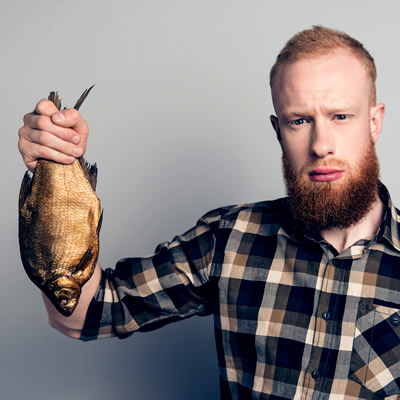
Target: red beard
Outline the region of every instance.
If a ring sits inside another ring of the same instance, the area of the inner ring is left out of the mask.
[[[311,182],[308,176],[308,171],[315,168],[325,166],[320,160],[316,160],[304,167],[297,174],[293,169],[284,152],[282,159],[282,163],[291,213],[295,220],[311,232],[318,232],[334,228],[344,229],[352,226],[363,219],[378,199],[379,177],[379,165],[374,145],[371,142],[366,152],[353,171],[347,163],[340,161],[330,162],[336,167],[343,168],[348,176],[344,176],[345,182],[323,182],[319,183]]]

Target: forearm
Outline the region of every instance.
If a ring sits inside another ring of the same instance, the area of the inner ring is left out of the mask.
[[[43,293],[43,299],[47,310],[49,323],[53,328],[70,337],[78,339],[80,337],[84,324],[89,305],[98,288],[101,277],[101,270],[99,265],[97,263],[94,273],[82,288],[82,290],[79,302],[73,314],[69,317],[65,317],[58,312],[47,297]]]

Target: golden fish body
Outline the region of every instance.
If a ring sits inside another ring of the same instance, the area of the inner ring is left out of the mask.
[[[101,221],[101,205],[91,184],[87,177],[91,170],[82,159],[76,161],[71,165],[62,165],[46,160],[40,160],[38,164],[32,180],[29,175],[25,175],[21,189],[21,204],[19,214],[19,236],[21,257],[25,270],[30,278],[49,298],[58,310],[64,315],[71,315],[77,304],[81,292],[81,288],[93,273],[98,256],[99,246],[99,232]],[[95,181],[96,177],[92,172]]]
[[[28,171],[25,175],[21,186],[19,202],[19,240],[21,257],[25,270],[32,281],[46,294],[58,311],[67,316],[72,314],[78,303],[82,287],[92,274],[96,265],[99,249],[99,234],[102,216],[100,201],[95,192],[97,177],[97,169],[95,165],[91,166],[82,157],[70,165],[62,165],[48,160],[39,160],[32,178]]]

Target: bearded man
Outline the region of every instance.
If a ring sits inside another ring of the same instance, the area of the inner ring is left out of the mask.
[[[221,399],[400,399],[400,252],[399,213],[392,203],[388,191],[380,181],[375,146],[382,128],[385,105],[376,103],[376,72],[374,60],[361,43],[344,33],[317,25],[294,36],[281,51],[271,71],[270,82],[276,115],[270,118],[282,149],[283,170],[289,197],[277,200],[220,208],[204,215],[190,231],[158,247],[154,255],[146,258],[124,258],[114,268],[101,271],[100,266],[84,288],[78,307],[70,319],[63,317],[45,300],[51,325],[67,335],[85,340],[116,336],[123,338],[137,331],[154,329],[171,322],[194,315],[213,314],[220,372]],[[19,148],[29,169],[34,170],[38,158],[49,158],[62,163],[70,163],[85,150],[88,130],[85,122],[76,110],[58,111],[49,101],[43,100],[38,103],[34,112],[26,115],[20,134]]]

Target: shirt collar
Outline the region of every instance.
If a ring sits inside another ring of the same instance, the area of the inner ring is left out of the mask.
[[[395,206],[392,201],[388,191],[386,187],[381,183],[380,186],[379,195],[386,207],[386,213],[383,219],[379,234],[378,235],[378,243],[383,237],[398,251],[400,251],[400,219],[399,210]]]

